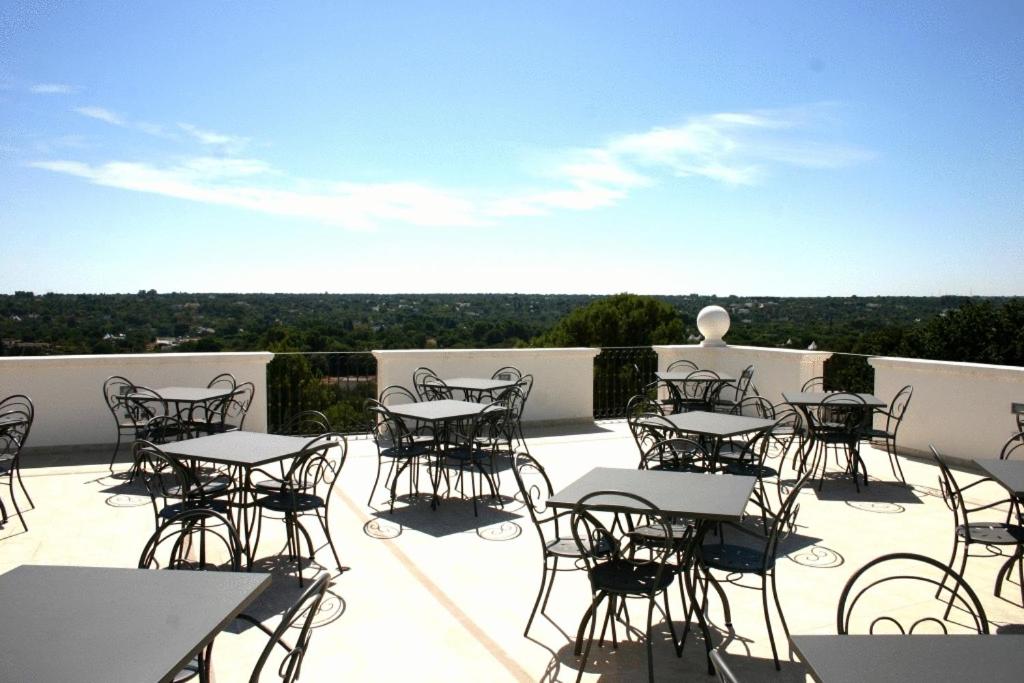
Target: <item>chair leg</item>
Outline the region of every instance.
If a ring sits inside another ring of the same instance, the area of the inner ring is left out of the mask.
[[[778,672],[781,669],[772,626],[772,621],[769,613],[768,592],[768,584],[766,576],[762,576],[762,600],[763,612],[773,656],[775,667]]]
[[[329,527],[327,510],[325,508],[323,515],[316,508],[315,513],[324,533],[336,563],[338,570],[342,573],[348,570],[348,567],[343,566],[340,561]]]
[[[34,503],[23,482],[21,472],[21,468],[20,463],[15,470],[15,473],[18,480],[19,485],[22,491],[26,497],[29,503],[29,509],[34,509]],[[12,487],[12,499],[13,497],[13,485]]]
[[[113,469],[116,458],[118,454],[121,443],[121,434],[120,429],[118,431],[116,444],[112,455],[110,461],[108,468],[111,473],[113,473]]]
[[[954,587],[952,592],[943,617],[944,619],[948,618],[952,608],[953,603],[957,596],[959,587],[959,583],[954,583]],[[963,577],[969,553],[969,545],[965,542],[960,568],[957,574]]]
[[[654,596],[649,601],[646,634],[647,638],[648,672],[649,683],[654,683],[653,641],[652,636],[653,615],[656,604]]]
[[[522,633],[523,636],[529,636],[529,628],[534,622],[534,615],[537,614],[537,608],[541,606],[541,597],[544,596],[545,605],[547,605],[548,600],[543,590],[548,583],[548,555],[544,556],[544,569],[541,573],[541,586],[537,591],[537,598],[534,602],[534,607],[529,612],[529,617],[526,621],[526,628]],[[555,556],[555,566],[557,569],[559,559]],[[552,573],[551,584],[555,583],[555,577]],[[548,593],[552,592],[549,589]]]
[[[576,683],[580,683],[585,666],[588,661],[595,630],[597,608],[605,596],[605,593],[598,593],[593,602],[589,611],[590,617],[590,628],[586,646],[583,655],[578,672]],[[577,649],[579,646],[579,636],[581,636],[584,624],[582,622],[577,642]]]
[[[893,470],[893,474],[898,477],[902,484],[906,484],[906,480],[898,457],[896,453],[895,440],[885,439],[886,450],[890,460],[890,465]]]

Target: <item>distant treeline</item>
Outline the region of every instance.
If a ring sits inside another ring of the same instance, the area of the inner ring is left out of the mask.
[[[151,290],[130,294],[84,295],[21,292],[0,296],[0,353],[7,355],[243,350],[302,351],[353,351],[402,348],[479,348],[585,344],[596,346],[692,343],[700,338],[694,320],[702,307],[715,303],[730,311],[733,326],[726,338],[729,343],[775,347],[806,348],[813,343],[820,349],[841,352],[911,356],[1021,365],[1024,302],[1021,298],[937,297],[834,297],[802,298],[696,295],[658,297],[506,294],[161,294]]]

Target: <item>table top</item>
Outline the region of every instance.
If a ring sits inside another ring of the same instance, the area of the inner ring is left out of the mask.
[[[1024,496],[1024,460],[979,459],[973,461],[984,471],[1008,490],[1013,496]]]
[[[572,508],[579,499],[588,493],[607,490],[627,492],[643,497],[664,512],[673,515],[720,521],[737,521],[741,519],[756,480],[754,477],[600,467],[595,468],[547,500],[547,505],[556,508]],[[624,512],[636,510],[634,500],[610,495],[594,499],[588,507]]]
[[[454,389],[486,392],[500,390],[517,385],[517,380],[506,379],[508,380],[485,378],[460,377],[443,380],[448,387]]]
[[[828,396],[839,392],[783,392],[782,396],[786,402],[792,405],[810,406],[813,405],[821,405],[822,401]],[[887,406],[886,402],[878,398],[872,394],[864,393],[858,393],[857,395],[863,399],[867,408],[883,408]]]
[[[765,430],[773,426],[775,422],[767,419],[703,411],[691,411],[683,413],[678,413],[665,416],[665,420],[671,423],[678,431],[694,434],[724,438]]]
[[[169,680],[207,643],[271,584],[271,574],[22,565],[0,576],[0,604],[3,610],[0,629],[3,654],[0,658],[0,681],[32,681],[94,683],[125,681],[144,683]]]
[[[690,374],[698,371],[691,370],[687,371],[659,371],[655,372],[655,376],[659,379],[667,381],[680,381],[687,380]],[[707,376],[700,376],[692,378],[692,381],[705,381],[709,382],[713,381],[732,382],[736,381],[736,378],[726,373],[718,373],[718,378]]]
[[[390,412],[400,417],[424,421],[436,422],[476,416],[486,408],[488,404],[468,401],[446,399],[434,401],[426,401],[389,406]]]
[[[233,431],[169,443],[158,446],[162,451],[177,458],[200,460],[206,462],[247,467],[257,466],[294,456],[304,451],[307,445],[314,437],[289,436],[243,431]]]
[[[221,387],[193,387],[169,386],[160,388],[152,389],[166,401],[178,403],[197,403],[231,396],[234,390]],[[144,394],[140,397],[147,398]],[[135,396],[133,393],[127,396]]]
[[[792,636],[792,643],[798,655],[808,666],[816,680],[822,683],[859,683],[863,681],[911,683],[934,683],[938,681],[1021,681],[1024,670],[1024,636],[1007,634],[1003,635],[848,635]]]

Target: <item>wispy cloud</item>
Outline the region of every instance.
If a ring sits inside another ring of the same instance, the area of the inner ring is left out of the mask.
[[[249,144],[250,139],[245,137],[226,134],[204,129],[188,123],[179,123],[178,127],[192,138],[207,146],[211,146],[220,148],[229,153],[238,153]]]
[[[84,116],[105,122],[112,125],[119,126],[123,126],[127,125],[125,121],[120,116],[109,110],[101,107],[93,106],[77,107],[73,110]]]
[[[75,87],[70,85],[57,83],[43,83],[30,86],[29,91],[34,94],[53,95],[60,95],[71,94],[77,91]]]
[[[537,187],[498,191],[475,187],[443,188],[428,183],[407,181],[367,183],[296,178],[260,159],[238,156],[251,139],[182,123],[168,130],[155,124],[131,122],[101,107],[80,107],[76,112],[112,124],[182,141],[176,130],[210,151],[170,163],[119,161],[91,164],[66,159],[32,162],[33,167],[83,178],[94,184],[303,219],[360,231],[392,223],[426,227],[487,225],[511,216],[542,216],[558,211],[589,211],[613,206],[647,185],[692,177],[735,186],[759,183],[786,168],[831,169],[861,163],[874,157],[870,151],[827,140],[828,107],[818,106],[789,109],[720,113],[690,117],[679,124],[615,136],[600,146],[564,150],[550,154]]]

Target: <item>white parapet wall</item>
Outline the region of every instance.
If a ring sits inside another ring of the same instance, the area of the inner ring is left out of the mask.
[[[572,422],[593,420],[593,360],[600,350],[595,348],[530,348],[523,349],[386,350],[372,351],[378,363],[377,373],[378,391],[390,385],[397,384],[412,389],[412,375],[416,368],[423,366],[430,368],[442,378],[467,377],[491,377],[496,370],[504,366],[514,366],[524,373],[534,375],[534,383],[523,417],[524,422]]]
[[[1010,411],[1010,403],[1024,401],[1024,367],[886,357],[873,357],[868,361],[875,371],[874,393],[884,400],[890,400],[904,385],[912,385],[914,392],[898,434],[897,445],[899,450],[930,457],[929,444],[934,444],[941,454],[960,459],[997,458],[1002,445],[1016,430],[1015,420]]]
[[[658,356],[658,368],[663,371],[674,361],[684,359],[692,361],[701,369],[708,369],[737,376],[748,366],[753,365],[754,373],[752,383],[760,394],[774,403],[782,402],[782,392],[799,391],[803,383],[812,378],[823,374],[824,362],[832,356],[831,352],[741,346],[707,347],[697,345],[653,346]]]
[[[112,444],[117,440],[114,419],[103,400],[102,385],[109,376],[122,375],[134,383],[156,389],[168,386],[188,386],[205,387],[214,376],[226,372],[231,373],[239,383],[254,382],[254,397],[244,424],[246,431],[267,431],[266,365],[274,356],[268,352],[240,352],[236,353],[191,353],[9,357],[0,358],[0,397],[16,393],[29,395],[35,406],[35,419],[26,447],[43,447]]]

